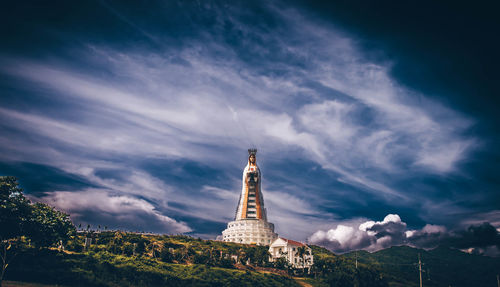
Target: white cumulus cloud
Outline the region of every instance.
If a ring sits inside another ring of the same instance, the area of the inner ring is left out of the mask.
[[[407,230],[407,224],[401,220],[400,216],[396,214],[389,214],[381,221],[374,221],[370,220],[359,223],[353,223],[349,225],[340,224],[328,231],[318,230],[308,238],[308,243],[324,246],[336,252],[344,252],[361,249],[371,251],[375,251],[395,245],[399,245],[406,244],[411,245],[420,244],[419,247],[429,247],[421,244],[428,243],[437,244],[434,239],[431,243],[428,237],[445,236],[447,231],[445,227],[441,226],[428,224],[420,230]]]

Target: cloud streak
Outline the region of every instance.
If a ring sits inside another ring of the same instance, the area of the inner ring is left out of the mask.
[[[41,59],[2,56],[0,73],[22,84],[16,87],[20,96],[0,108],[0,129],[10,135],[0,140],[2,149],[10,151],[0,156],[5,162],[32,162],[58,168],[72,174],[76,174],[97,185],[99,189],[74,192],[58,191],[38,198],[70,211],[91,210],[105,215],[105,209],[130,204],[132,214],[145,214],[159,222],[154,230],[185,232],[195,228],[174,220],[187,215],[223,223],[232,215],[235,203],[230,193],[238,194],[242,153],[247,147],[254,146],[287,169],[287,155],[292,154],[302,161],[316,164],[339,183],[357,191],[353,196],[364,194],[390,204],[411,206],[419,196],[413,196],[415,191],[398,188],[397,180],[409,174],[444,176],[458,173],[458,167],[481,142],[466,133],[474,121],[400,84],[390,77],[391,63],[375,63],[367,58],[354,39],[337,28],[292,9],[279,9],[273,4],[261,5],[266,14],[272,15],[272,24],[254,25],[245,21],[245,13],[254,13],[236,6],[228,8],[216,5],[196,7],[201,14],[214,19],[207,28],[192,18],[185,19],[189,27],[197,27],[196,37],[178,36],[175,45],[153,27],[134,24],[134,18],[107,4],[107,9],[159,46],[154,49],[128,42],[118,46],[88,39],[77,49],[71,48],[72,59],[54,56]],[[338,216],[323,205],[319,195],[309,194],[304,184],[287,195],[275,189],[265,194],[277,222],[299,238],[300,226],[312,232]],[[197,182],[196,188],[187,190],[181,180],[187,171],[175,178],[154,176],[138,163],[155,159],[192,161],[219,171],[228,178],[224,184],[219,178],[209,182]],[[364,231],[345,226],[317,238],[337,238],[340,250],[351,248],[341,237],[347,234],[363,244],[377,248],[388,244],[382,236],[374,244]],[[76,205],[77,199],[91,196],[112,201],[114,205],[106,206]],[[28,101],[23,95],[29,95],[39,102],[25,109],[19,108]],[[336,192],[325,185],[326,194]],[[393,221],[374,225],[400,224]],[[275,172],[267,169],[271,179]],[[58,111],[52,105],[64,107]],[[154,201],[156,206],[145,204]]]
[[[83,226],[88,223],[94,224],[97,218],[100,225],[123,229],[133,231],[144,231],[146,226],[148,231],[175,234],[189,232],[193,230],[183,222],[179,222],[160,213],[149,202],[129,196],[121,195],[113,195],[113,191],[98,189],[91,189],[78,192],[72,191],[73,192],[57,191],[51,192],[40,198],[31,198],[57,207],[71,214],[71,217],[75,224],[83,223]]]

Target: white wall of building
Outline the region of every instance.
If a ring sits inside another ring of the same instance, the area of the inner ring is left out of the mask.
[[[285,257],[290,264],[295,268],[310,268],[314,263],[312,252],[311,248],[304,244],[297,245],[292,241],[282,238],[278,238],[274,241],[273,241],[269,248],[269,251],[271,255],[271,261],[275,261],[277,259],[281,257]],[[305,255],[304,258],[299,257],[297,249],[302,246],[305,246],[307,251],[309,255]]]
[[[270,245],[278,236],[274,231],[274,224],[268,222],[264,220],[252,219],[243,219],[229,222],[226,229],[222,232],[222,240],[226,242],[231,242],[249,244],[266,245]]]

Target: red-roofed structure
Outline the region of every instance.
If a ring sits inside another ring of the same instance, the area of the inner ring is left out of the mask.
[[[310,267],[314,264],[312,252],[311,248],[306,245],[306,244],[296,241],[280,237],[279,237],[272,242],[269,248],[269,251],[271,255],[271,261],[274,261],[282,257],[286,258],[289,263],[295,268],[303,268],[308,270],[309,273]],[[305,248],[305,252],[301,254],[301,250],[298,248]]]
[[[282,239],[286,241],[291,245],[298,246],[307,246],[307,245],[301,242],[296,241],[280,237]]]

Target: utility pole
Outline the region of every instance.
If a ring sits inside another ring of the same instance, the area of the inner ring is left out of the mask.
[[[356,249],[355,256],[355,266],[357,270],[358,268],[358,264],[357,255],[357,251]],[[497,278],[498,280],[498,275]]]
[[[356,249],[355,254],[355,260],[356,274],[355,283],[354,281],[355,285],[353,286],[358,287],[359,285],[359,274],[357,268],[358,270],[358,262],[357,258],[358,252]]]
[[[418,257],[419,263],[418,261],[419,267],[419,273],[420,287],[422,287],[422,264],[420,256],[420,253],[418,253]]]
[[[500,279],[498,273],[497,276],[497,286],[500,287]]]

